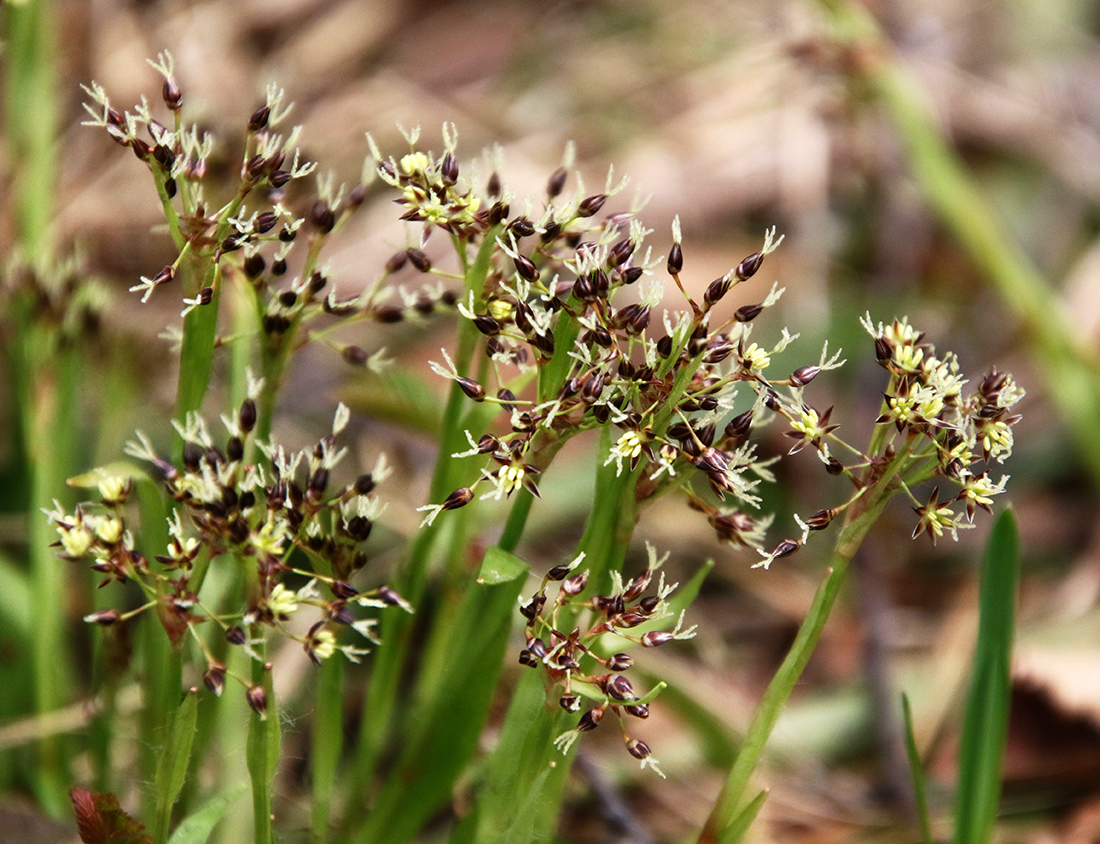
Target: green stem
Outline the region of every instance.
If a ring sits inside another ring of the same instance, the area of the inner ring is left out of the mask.
[[[248,769],[252,785],[254,832],[254,844],[274,844],[272,809],[272,789],[280,751],[280,731],[270,667],[259,660],[254,660],[252,670],[253,683],[263,688],[266,702],[266,710],[263,714],[253,711],[250,718],[246,753]],[[254,646],[261,658],[264,654],[264,644]]]
[[[855,506],[848,511],[848,517],[837,540],[825,577],[815,594],[813,601],[788,654],[772,679],[755,713],[731,771],[699,838],[700,844],[718,844],[745,808],[743,799],[751,778],[783,707],[790,696],[819,641],[829,615],[839,595],[845,572],[866,535],[885,507],[892,493],[894,460],[884,477],[869,494],[863,507]]]
[[[343,736],[342,699],[344,666],[341,654],[335,654],[320,667],[321,676],[317,696],[317,707],[314,722],[311,765],[313,798],[312,813],[312,844],[328,844],[331,806]]]

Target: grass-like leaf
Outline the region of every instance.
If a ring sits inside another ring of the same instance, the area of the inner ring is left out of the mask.
[[[243,783],[222,793],[211,799],[182,821],[170,837],[168,844],[205,844],[217,824],[224,816],[228,810],[247,790],[247,785]]]
[[[921,839],[924,844],[932,844],[932,836],[927,801],[926,787],[924,773],[918,750],[916,746],[910,703],[907,695],[902,694],[902,702],[906,744],[909,766],[914,789],[914,794],[918,819],[921,829]]]
[[[959,756],[959,777],[956,798],[956,826],[954,840],[957,844],[981,844],[991,839],[1001,788],[1001,768],[1008,723],[1010,696],[1010,661],[1013,638],[1015,599],[1019,574],[1019,557],[1017,528],[1011,511],[1007,511],[998,518],[986,550],[981,578],[979,627],[971,687],[967,703]]]
[[[196,724],[198,701],[197,689],[192,689],[184,697],[171,722],[166,744],[159,756],[155,781],[156,813],[154,835],[157,842],[167,841],[172,809],[185,781],[190,759]]]
[[[469,588],[455,616],[450,657],[428,698],[418,705],[409,721],[411,725],[395,775],[389,779],[367,822],[354,841],[395,843],[408,840],[450,795],[456,779],[474,752],[496,685],[517,600],[528,571],[527,563],[495,546],[485,554],[477,583]]]

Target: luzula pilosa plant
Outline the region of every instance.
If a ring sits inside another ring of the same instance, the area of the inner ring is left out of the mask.
[[[678,496],[732,546],[756,550],[756,568],[790,555],[842,513],[849,522],[899,492],[911,498],[918,516],[915,534],[955,535],[1005,487],[988,472],[1012,451],[1013,407],[1023,394],[1009,375],[993,371],[969,395],[954,354],[939,355],[904,318],[883,325],[864,318],[876,359],[889,375],[872,441],[863,449],[840,440],[833,411],[811,404],[811,381],[844,362],[827,348],[791,373],[774,374],[773,357],[797,338],[784,329],[773,343],[756,340],[754,323],[784,292],[750,284],[782,239],[769,230],[760,249],[708,285],[698,301],[686,292],[679,220],[674,221],[666,258],[655,256],[636,206],[607,213],[624,184],[610,175],[600,191],[568,191],[570,154],[539,197],[520,198],[507,191],[496,169],[483,181],[459,164],[454,127],[444,126],[442,155],[421,148],[418,131],[407,133],[408,153],[386,158],[372,141],[361,184],[346,189],[318,176],[316,197],[300,216],[286,205],[286,184],[314,174],[297,150],[298,128],[277,134],[289,108],[275,87],[250,119],[238,180],[227,193],[204,178],[214,141],[183,120],[182,97],[166,55],[157,62],[171,126],[156,120],[148,103],[121,114],[98,86],[89,87],[91,120],[150,168],[179,254],[175,261],[133,287],[143,299],[183,288],[183,362],[207,367],[216,344],[254,343],[262,375],[248,378],[247,398],[223,422],[228,436],[215,438],[198,412],[204,385],[179,399],[181,457],[168,458],[140,433],[127,454],[152,465],[176,507],[169,518],[170,544],[150,561],[138,551],[125,514],[131,477],[116,472],[97,476],[100,502],[53,513],[63,552],[115,580],[137,580],[146,600],[137,610],[96,612],[87,619],[107,626],[153,608],[177,645],[190,633],[206,660],[205,685],[220,693],[227,673],[195,628],[213,620],[232,644],[249,649],[275,631],[295,641],[318,663],[340,652],[355,660],[363,651],[343,628],[374,638],[373,622],[359,607],[410,606],[394,589],[356,587],[372,525],[383,514],[374,485],[385,476],[385,463],[335,491],[328,478],[344,452],[336,443],[349,411],[341,405],[331,434],[306,451],[289,453],[271,438],[272,411],[289,355],[309,341],[329,344],[349,363],[379,369],[387,362],[366,327],[457,312],[459,342],[433,356],[432,370],[489,412],[454,415],[481,426],[444,433],[442,460],[482,457],[478,474],[422,506],[424,531],[480,498],[539,496],[539,478],[568,440],[592,428],[605,430],[602,470],[614,470],[630,512],[662,495]],[[551,568],[518,608],[525,626],[519,662],[546,673],[547,701],[579,719],[557,741],[564,751],[611,712],[619,718],[629,753],[656,769],[649,747],[626,730],[627,718],[646,718],[651,695],[637,693],[624,674],[634,661],[622,647],[655,647],[694,635],[682,612],[671,612],[658,554],[652,548],[645,570],[630,579],[616,569],[589,570],[583,555]],[[771,516],[759,512],[758,486],[775,480],[753,437],[768,422],[786,425],[792,454],[812,448],[826,472],[851,479],[851,497],[800,519],[794,535],[768,543]],[[319,257],[330,236],[365,201],[368,189],[392,191],[410,238],[363,292],[342,297],[333,290]],[[253,334],[217,337],[215,312],[226,285],[240,285],[254,307]],[[202,588],[209,568],[228,564],[246,583],[244,604],[232,611],[204,606]],[[456,261],[443,268],[427,249],[431,237],[451,239]],[[337,343],[325,324],[362,323],[362,341]],[[304,632],[286,623],[302,603],[318,607],[316,620]],[[413,269],[429,279],[413,292],[393,278]],[[255,709],[269,706],[255,680],[241,678]],[[661,307],[669,279],[683,295],[681,308]],[[925,502],[912,488],[934,478],[941,483]],[[715,306],[742,291],[755,291],[736,309]],[[628,544],[635,522],[632,516],[614,541]],[[468,450],[449,453],[464,436]]]

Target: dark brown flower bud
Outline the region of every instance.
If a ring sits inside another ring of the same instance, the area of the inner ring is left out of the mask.
[[[658,339],[656,347],[659,357],[666,358],[671,355],[673,346],[671,336],[665,335]]]
[[[822,509],[811,515],[806,521],[807,526],[812,530],[821,530],[827,527],[838,513],[835,509]]]
[[[521,614],[530,621],[534,620],[538,615],[546,601],[546,595],[542,591],[534,595],[528,603],[521,606],[520,609]]]
[[[472,489],[464,487],[455,490],[445,499],[441,506],[442,510],[453,510],[464,506],[470,502],[473,498],[474,493]]]
[[[112,609],[108,609],[92,613],[84,617],[84,621],[97,624],[101,626],[111,626],[119,622],[121,617],[119,611]]]
[[[628,654],[622,653],[617,653],[608,659],[607,666],[611,671],[619,672],[628,670],[633,664],[633,659]]]
[[[323,200],[318,200],[313,205],[309,214],[309,219],[310,223],[316,230],[322,234],[327,234],[332,231],[335,225],[335,215],[328,203]]]
[[[729,438],[735,440],[739,440],[747,438],[751,432],[753,417],[753,411],[751,409],[734,417],[726,426],[724,430],[724,435]]]
[[[311,500],[319,500],[323,494],[329,479],[329,470],[322,467],[319,468],[310,476],[308,484],[308,495]]]
[[[649,709],[648,704],[632,704],[623,707],[627,713],[640,719],[645,719],[649,717]]]
[[[162,88],[162,97],[167,107],[174,112],[179,112],[182,102],[182,93],[178,85],[173,77],[170,76],[165,78]]]
[[[253,112],[249,119],[247,128],[250,133],[255,133],[267,127],[271,111],[266,104]]]
[[[449,152],[445,154],[440,167],[440,176],[444,184],[449,186],[455,184],[459,175],[459,166],[454,154]]]
[[[132,138],[130,142],[131,147],[136,157],[141,160],[146,160],[151,152],[151,146],[140,138]]]
[[[840,475],[844,470],[844,466],[837,458],[830,456],[826,466],[826,471],[832,475]]]
[[[486,187],[486,192],[490,198],[500,196],[502,187],[500,176],[495,170],[489,177]]]
[[[623,271],[622,275],[623,283],[627,285],[635,283],[642,275],[644,271],[642,267],[632,267]]]
[[[620,701],[634,701],[636,698],[632,685],[629,680],[624,676],[616,674],[609,677],[606,681],[606,691],[609,696]]]
[[[233,462],[241,460],[244,455],[244,448],[242,439],[237,436],[233,436],[228,441],[226,450],[228,461]]]
[[[240,236],[231,234],[224,239],[220,247],[220,251],[223,253],[231,253],[241,248],[242,244]]]
[[[279,189],[283,187],[292,179],[292,175],[286,171],[275,169],[277,170],[272,171],[268,177],[268,181],[271,186],[276,189]]]
[[[235,645],[243,645],[247,640],[247,636],[243,628],[239,626],[232,626],[225,631],[226,640]]]
[[[527,648],[534,657],[541,659],[547,655],[548,651],[546,644],[541,638],[534,637],[536,638],[529,638],[527,642]]]
[[[550,569],[546,574],[546,578],[551,581],[560,581],[566,578],[569,574],[571,570],[569,566],[563,565],[559,565]]]
[[[345,209],[350,212],[358,210],[362,205],[366,198],[367,192],[366,186],[360,184],[351,189],[345,201]]]
[[[571,597],[580,594],[586,587],[588,582],[589,574],[587,569],[569,577],[562,582],[561,592]]]
[[[548,333],[544,334],[536,333],[532,342],[540,353],[547,358],[552,357],[554,353],[555,346],[552,334]]]
[[[257,181],[262,176],[267,164],[266,160],[263,156],[255,155],[245,164],[245,170],[248,176]]]
[[[880,364],[890,360],[892,356],[892,347],[889,341],[883,337],[875,337],[875,349],[876,359]]]
[[[162,144],[157,144],[153,150],[153,158],[166,170],[170,170],[175,161],[176,156],[173,150]]]
[[[652,753],[649,747],[644,741],[633,739],[627,740],[627,751],[635,758],[641,760],[648,758]]]
[[[650,595],[649,598],[643,598],[638,603],[638,609],[647,615],[650,615],[653,611],[657,609],[657,605],[661,603],[661,599],[659,599],[657,595]]]
[[[367,495],[375,489],[375,482],[371,474],[367,473],[359,476],[354,485],[355,492],[359,495]]]
[[[354,589],[350,584],[343,580],[335,580],[329,585],[333,595],[342,600],[348,600],[358,595],[358,590]]]
[[[161,269],[153,279],[154,285],[160,285],[171,281],[176,277],[177,271],[174,266],[168,265]]]
[[[379,322],[385,324],[392,324],[403,321],[404,313],[400,307],[393,305],[378,305],[372,309],[373,316]]]
[[[501,327],[497,320],[486,314],[476,315],[473,321],[478,331],[487,336],[493,336],[500,333]]]
[[[547,188],[547,194],[549,198],[554,198],[561,194],[564,187],[568,174],[564,167],[558,167],[551,175],[548,181]]]
[[[257,232],[263,234],[269,232],[277,223],[277,216],[272,212],[265,212],[258,215],[253,226]]]
[[[608,197],[604,194],[597,194],[588,197],[581,201],[578,207],[577,216],[583,218],[591,217],[600,211]]]
[[[168,198],[171,199],[175,197],[177,192],[177,184],[175,178],[170,177],[165,180],[165,192]]]
[[[266,717],[267,703],[266,694],[262,685],[256,684],[248,689],[246,693],[247,702],[251,709],[261,716],[262,719]]]
[[[728,276],[722,276],[711,282],[704,294],[704,301],[709,305],[713,305],[722,299],[729,290],[732,283],[732,278]]]
[[[590,402],[594,402],[598,400],[603,391],[605,384],[605,378],[602,371],[596,373],[585,382],[581,392],[584,399]]]
[[[539,271],[535,264],[527,257],[518,253],[514,260],[516,272],[523,278],[530,281],[539,277]]]
[[[796,552],[802,545],[797,541],[792,539],[783,539],[776,547],[772,556],[776,559],[788,556]]]
[[[604,714],[603,706],[598,708],[586,711],[582,716],[576,728],[578,732],[584,732],[593,730],[598,726]]]
[[[539,660],[530,650],[525,648],[520,651],[518,658],[520,664],[533,668],[538,666]]]
[[[581,704],[581,699],[576,695],[568,694],[562,696],[559,700],[560,705],[566,712],[574,712],[579,711]]]
[[[740,280],[746,280],[755,274],[762,264],[764,257],[763,253],[755,252],[741,261],[735,271],[736,276]]]
[[[420,272],[425,273],[430,271],[432,267],[432,263],[430,259],[422,250],[414,248],[409,248],[406,252],[410,264]]]
[[[533,235],[535,232],[534,224],[526,217],[518,217],[509,224],[509,231],[515,234],[516,237],[521,238]]]
[[[789,378],[793,386],[804,386],[813,380],[821,371],[819,366],[813,365],[810,365],[797,368]]]
[[[670,275],[678,275],[683,266],[683,257],[681,244],[677,241],[671,247],[667,261],[667,269]]]
[[[389,586],[383,585],[377,589],[377,597],[384,603],[389,606],[398,606],[409,610],[408,604],[402,596]]]
[[[357,542],[363,542],[367,540],[372,532],[373,522],[367,517],[357,515],[348,520],[346,527],[348,535]]]
[[[735,311],[735,320],[743,323],[750,322],[758,316],[763,310],[763,304],[752,304],[742,306]]]
[[[608,256],[608,263],[610,267],[617,267],[624,263],[634,253],[635,245],[631,240],[627,239],[617,242],[611,249]]]
[[[246,277],[250,279],[257,279],[264,271],[266,264],[264,257],[260,253],[255,253],[245,258],[243,265],[243,269]]]
[[[666,631],[650,631],[641,636],[642,646],[651,648],[660,646],[668,642],[673,640],[674,636],[670,633]]]
[[[369,358],[368,352],[361,347],[356,345],[349,345],[344,347],[341,353],[343,358],[347,363],[358,366],[365,365]]]
[[[498,224],[507,216],[509,209],[508,205],[499,201],[489,208],[487,216],[488,225],[494,226]]]
[[[203,676],[203,680],[205,687],[217,697],[220,697],[224,690],[226,677],[226,667],[218,663],[212,663]]]

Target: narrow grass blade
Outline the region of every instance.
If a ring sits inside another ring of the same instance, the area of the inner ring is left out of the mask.
[[[917,814],[921,830],[921,839],[924,844],[932,844],[932,836],[927,801],[926,786],[923,769],[916,745],[910,703],[907,695],[903,694],[902,699],[906,745],[911,776],[913,783]]]
[[[190,760],[197,716],[198,694],[197,689],[191,689],[180,704],[171,722],[166,744],[161,750],[158,761],[155,784],[156,813],[153,839],[158,843],[167,841],[172,809],[185,781]]]
[[[518,557],[495,547],[486,553],[477,583],[468,590],[456,614],[452,635],[451,657],[434,686],[434,693],[409,717],[410,729],[395,774],[390,778],[364,826],[353,840],[359,844],[378,842],[394,844],[408,840],[451,794],[455,781],[476,748],[497,681],[518,596],[527,575],[528,565]]]
[[[343,736],[342,697],[344,670],[343,657],[338,654],[325,661],[320,670],[321,676],[317,696],[316,716],[314,720],[311,765],[313,798],[312,815],[312,833],[314,844],[323,844],[328,841],[332,799]]]
[[[738,844],[742,839],[756,818],[763,806],[769,793],[769,789],[763,789],[744,808],[727,828],[720,839],[720,844]]]
[[[181,822],[168,840],[168,844],[205,844],[215,827],[229,809],[247,791],[247,785],[243,783],[238,786],[228,790],[211,799]]]
[[[981,579],[979,627],[972,682],[968,699],[959,755],[959,777],[956,798],[956,825],[954,841],[958,844],[980,844],[991,840],[1001,788],[1000,770],[1007,733],[1010,697],[1010,662],[1014,624],[1014,610],[1020,564],[1016,523],[1011,511],[1005,511],[996,522],[985,555]]]

